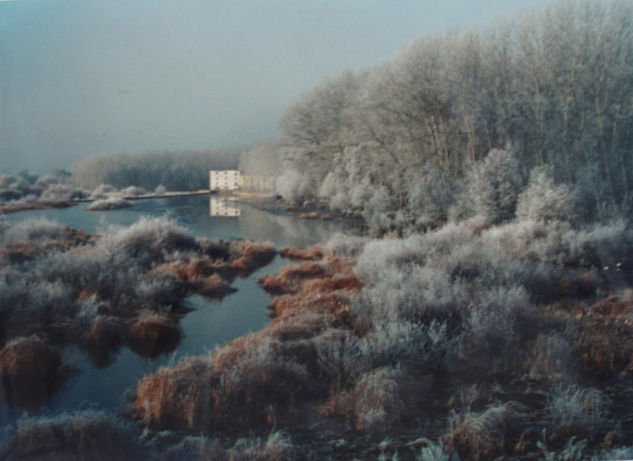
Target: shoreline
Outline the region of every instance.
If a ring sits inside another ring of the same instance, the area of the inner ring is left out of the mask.
[[[77,205],[81,203],[91,203],[101,199],[88,198],[84,199],[80,199],[57,201],[11,202],[0,204],[0,216],[6,214],[28,211],[58,208],[69,208]],[[154,199],[177,197],[197,196],[206,195],[214,195],[218,192],[207,190],[198,190],[194,191],[175,191],[162,194],[157,194],[137,196],[121,196],[120,198],[124,200],[135,201]],[[117,197],[115,194],[111,197]]]

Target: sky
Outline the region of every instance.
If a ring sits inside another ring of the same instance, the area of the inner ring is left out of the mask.
[[[348,69],[360,69],[390,57],[421,35],[449,30],[462,30],[487,24],[496,17],[511,17],[547,3],[539,0],[262,0],[0,0],[0,171],[15,171],[24,167],[42,173],[57,168],[66,168],[83,157],[98,154],[155,150],[204,149],[239,146],[279,136],[279,123],[286,107],[306,91],[327,78]]]

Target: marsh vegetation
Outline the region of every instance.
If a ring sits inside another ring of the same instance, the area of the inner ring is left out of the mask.
[[[297,215],[295,236],[325,219],[351,217],[362,220],[364,235],[335,234],[303,245],[258,242],[267,229],[244,214],[239,219],[252,241],[201,238],[167,217],[141,219],[131,225],[88,232],[40,220],[0,221],[0,370],[5,404],[13,409],[40,407],[73,375],[62,351],[72,344],[104,367],[122,347],[152,359],[174,350],[186,334],[180,326],[186,319],[185,299],[193,295],[219,300],[235,291],[240,277],[255,277],[268,296],[268,323],[258,330],[233,337],[205,353],[181,357],[148,371],[133,387],[122,414],[92,411],[14,419],[0,448],[6,458],[51,457],[181,459],[625,459],[633,456],[633,331],[632,130],[633,9],[627,2],[561,2],[512,22],[496,22],[484,30],[423,37],[394,58],[359,72],[348,71],[317,86],[290,106],[282,122],[283,138],[238,151],[91,158],[74,167],[74,181],[89,189],[98,209],[122,206],[121,198],[157,188],[198,188],[212,163],[238,165],[247,173],[262,177],[281,197],[273,206]],[[67,196],[67,179],[45,182],[26,174],[2,178],[4,201]],[[255,274],[279,255],[288,264]]]

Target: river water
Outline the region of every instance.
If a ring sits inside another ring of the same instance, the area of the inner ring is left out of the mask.
[[[109,364],[99,368],[77,347],[68,347],[62,351],[63,361],[78,372],[56,392],[42,410],[44,414],[59,411],[91,408],[118,411],[124,409],[135,386],[139,379],[163,366],[187,356],[204,354],[236,337],[261,329],[268,322],[267,307],[271,298],[257,284],[257,278],[263,274],[276,272],[285,262],[278,256],[271,264],[257,271],[248,277],[236,279],[233,285],[237,290],[220,301],[211,301],[198,296],[187,298],[184,305],[192,310],[179,321],[183,337],[175,351],[152,359],[139,356],[125,346],[119,350]],[[328,240],[332,233],[350,231],[348,223],[339,221],[301,220],[287,216],[275,215],[229,197],[189,196],[136,201],[131,208],[99,212],[86,211],[87,203],[70,208],[28,211],[7,215],[8,221],[18,221],[30,218],[44,217],[61,224],[96,233],[109,225],[130,225],[143,216],[168,216],[189,229],[196,235],[216,239],[238,239],[273,242],[277,248],[286,245],[302,247]],[[4,405],[0,405],[0,424],[4,425],[15,418]]]

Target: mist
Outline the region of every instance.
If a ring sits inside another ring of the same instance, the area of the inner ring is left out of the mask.
[[[417,1],[398,2],[397,7],[386,1],[226,1],[134,1],[18,0],[0,2],[0,170],[11,172],[25,167],[42,173],[55,168],[69,168],[72,163],[88,155],[170,149],[205,149],[248,145],[256,140],[277,138],[283,110],[301,94],[325,78],[348,68],[358,69],[389,57],[421,34],[453,28],[462,29],[488,22],[494,17],[539,6],[543,1],[453,0],[445,2]]]

